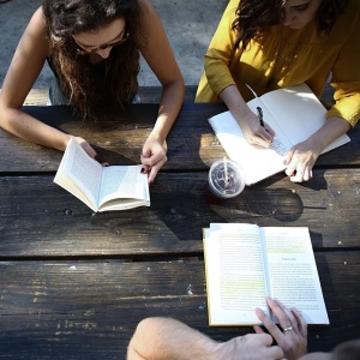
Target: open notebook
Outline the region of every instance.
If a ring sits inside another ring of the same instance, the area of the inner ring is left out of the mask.
[[[304,227],[261,227],[251,224],[229,223],[210,224],[210,228],[205,229],[203,238],[204,248],[209,325],[216,326],[251,325],[260,323],[253,310],[258,307],[269,313],[265,299],[269,296],[276,298],[289,307],[295,307],[299,309],[308,324],[330,324],[324,301],[313,251],[308,228]]]
[[[252,111],[257,115],[256,106],[262,107],[265,122],[269,124],[276,134],[272,145],[269,149],[255,147],[249,144],[245,139],[238,123],[229,111],[216,115],[208,120],[229,158],[239,163],[244,172],[246,185],[251,185],[284,170],[284,156],[291,147],[305,140],[319,130],[326,121],[326,110],[321,103],[306,84],[275,90],[255,98],[247,103]],[[327,152],[350,141],[348,135],[343,135],[330,144],[323,152]]]

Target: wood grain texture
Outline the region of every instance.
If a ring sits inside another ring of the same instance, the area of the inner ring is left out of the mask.
[[[130,105],[123,112],[119,111],[116,115],[108,115],[100,127],[89,127],[75,119],[69,108],[65,107],[30,107],[24,108],[26,112],[41,120],[66,132],[83,137],[95,146],[101,156],[111,163],[118,164],[138,163],[141,152],[142,145],[152,129],[159,107],[155,104]],[[219,104],[185,104],[168,139],[168,156],[169,160],[163,169],[172,170],[206,170],[213,161],[223,157],[225,153],[213,133],[207,121],[212,116],[225,110],[224,106]],[[0,172],[33,172],[56,171],[61,157],[61,153],[38,145],[32,144],[16,138],[0,129],[0,150],[2,155],[0,161]],[[320,157],[317,167],[356,165],[360,165],[360,127],[358,126],[350,132],[352,142]]]
[[[117,260],[99,261],[44,261],[0,262],[0,281],[2,285],[0,292],[0,359],[97,359],[124,359],[127,344],[138,322],[147,316],[168,316],[177,318],[219,340],[225,340],[233,336],[250,332],[251,328],[208,328],[203,262],[195,259],[160,262],[140,262],[128,263]],[[360,283],[356,280],[360,269],[360,252],[347,252],[321,253],[316,255],[316,259],[331,323],[329,327],[311,327],[309,338],[311,350],[329,350],[340,342],[355,338],[360,335]]]
[[[151,189],[151,207],[134,209],[129,211],[95,214],[78,200],[61,188],[52,183],[53,176],[0,177],[0,256],[48,256],[117,255],[136,256],[140,255],[202,252],[201,228],[206,227],[212,222],[231,222],[256,223],[262,226],[306,226],[310,228],[313,245],[317,248],[340,248],[359,247],[360,226],[358,212],[358,207],[360,196],[360,169],[315,170],[315,178],[305,186],[291,183],[287,177],[280,176],[246,189],[238,198],[225,201],[214,198],[208,191],[207,172],[193,173],[161,173]]]

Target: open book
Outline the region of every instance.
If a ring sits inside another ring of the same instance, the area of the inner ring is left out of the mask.
[[[210,224],[210,228],[204,229],[204,249],[209,321],[209,326],[251,325],[260,323],[254,311],[257,306],[269,315],[265,297],[270,296],[279,300],[287,306],[299,308],[308,324],[329,324],[328,317],[322,293],[308,228],[304,227],[265,227],[261,228],[256,225],[248,224],[228,223],[224,224]]]
[[[216,115],[208,120],[229,158],[239,163],[244,172],[246,186],[260,181],[285,169],[284,156],[291,147],[307,139],[323,126],[326,121],[326,110],[321,103],[306,84],[296,86],[275,90],[255,98],[247,103],[252,111],[257,114],[256,107],[262,107],[264,119],[276,133],[272,146],[266,149],[252,146],[245,139],[238,123],[229,111]],[[348,135],[343,135],[330,144],[323,152],[327,152],[350,141]]]
[[[150,199],[147,175],[141,173],[141,165],[129,166],[112,166],[104,167],[98,162],[89,156],[81,146],[72,138],[68,144],[54,179],[54,182],[62,187],[71,193],[83,202],[94,211],[98,212],[129,209],[140,206],[150,206]]]

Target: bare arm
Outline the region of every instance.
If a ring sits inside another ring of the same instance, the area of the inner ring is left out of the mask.
[[[196,330],[176,320],[167,318],[149,318],[140,322],[133,337],[130,342],[128,349],[128,360],[191,360],[195,359],[200,360],[239,360],[243,359],[264,360],[274,360],[283,358],[283,351],[277,346],[271,346],[273,341],[270,335],[266,334],[251,334],[244,336],[236,337],[226,342],[222,343],[217,342]]]
[[[167,318],[149,318],[140,322],[132,339],[130,342],[128,350],[128,360],[146,359],[159,360],[171,359],[176,360],[186,360],[195,359],[199,360],[206,359],[216,359],[214,355],[217,345],[217,343],[206,336],[182,323],[176,320]]]
[[[149,137],[144,146],[142,160],[143,164],[153,168],[150,174],[150,182],[153,180],[157,172],[166,161],[166,157],[165,140],[179,112],[183,102],[185,89],[183,77],[177,64],[165,32],[158,15],[148,0],[142,0],[143,16],[143,33],[146,34],[146,44],[142,51],[143,56],[162,85],[163,89],[159,107],[159,113],[154,127]],[[162,146],[162,151],[159,152],[155,147]]]
[[[0,95],[0,126],[7,131],[25,140],[63,151],[70,136],[52,127],[45,124],[22,111],[21,108],[25,99],[42,68],[49,51],[48,41],[46,33],[46,28],[41,7],[34,14],[27,27],[20,41],[13,58],[3,84],[3,89]]]

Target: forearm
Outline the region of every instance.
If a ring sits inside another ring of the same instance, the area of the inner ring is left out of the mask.
[[[240,93],[236,85],[230,85],[223,90],[219,95],[222,100],[233,115],[238,121],[243,118],[245,118],[251,114],[251,110],[247,105]]]
[[[169,359],[178,360],[193,360],[191,359],[203,360],[220,359],[215,353],[219,344],[206,336],[182,323],[173,319],[163,318],[150,318],[142,321],[139,325],[130,343],[128,351],[128,360],[142,359],[153,360],[165,360]]]
[[[316,148],[319,154],[331,143],[340,136],[344,134],[349,131],[351,127],[349,123],[343,119],[335,117],[331,117],[333,118],[328,118],[323,126],[307,140],[310,143]]]
[[[45,124],[20,110],[11,108],[0,108],[0,126],[5,130],[22,139],[51,148],[57,149],[64,152],[67,142],[71,136],[63,132]]]
[[[150,136],[157,139],[162,143],[164,143],[174,123],[182,105],[184,98],[185,89],[183,80],[181,79],[175,81],[168,85],[165,85],[162,96],[160,102],[158,116],[154,127],[152,131]]]

